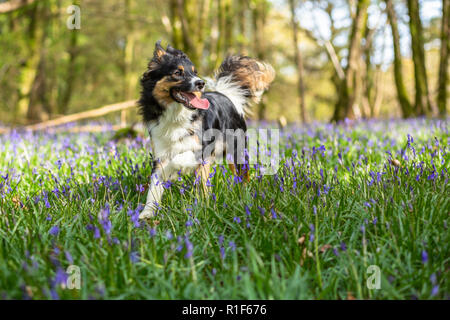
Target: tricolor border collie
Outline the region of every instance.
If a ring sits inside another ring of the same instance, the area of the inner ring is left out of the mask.
[[[150,135],[153,157],[152,174],[145,206],[139,217],[141,219],[151,218],[155,215],[158,204],[161,200],[164,189],[163,182],[172,179],[178,175],[196,171],[202,178],[202,184],[205,189],[211,163],[217,158],[227,156],[226,146],[203,134],[212,128],[224,134],[227,129],[247,131],[245,118],[249,111],[248,107],[253,103],[258,103],[263,93],[274,79],[275,73],[270,65],[245,56],[230,56],[225,59],[216,73],[215,79],[207,83],[197,75],[197,70],[186,54],[168,45],[165,51],[158,40],[155,46],[153,57],[141,79],[142,90],[139,105],[144,122]],[[227,151],[233,153],[230,168],[233,173],[248,177],[248,167],[237,161],[239,155],[234,151]],[[214,150],[205,156],[205,151],[213,142]]]

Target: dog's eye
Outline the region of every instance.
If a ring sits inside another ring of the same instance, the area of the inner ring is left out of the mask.
[[[183,73],[183,71],[179,69],[177,69],[176,71],[175,69],[174,75],[179,76],[181,76]]]
[[[194,74],[197,75],[198,73],[198,72],[195,68],[194,70]]]

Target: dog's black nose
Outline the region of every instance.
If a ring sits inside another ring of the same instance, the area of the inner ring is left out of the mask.
[[[205,81],[201,80],[197,80],[196,82],[195,80],[195,86],[198,90],[202,90],[203,89],[205,85]]]

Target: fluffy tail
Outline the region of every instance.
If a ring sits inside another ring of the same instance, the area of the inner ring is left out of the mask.
[[[228,56],[223,62],[216,73],[215,80],[208,81],[208,89],[222,93],[232,101],[238,112],[245,116],[251,114],[249,107],[253,103],[259,103],[263,92],[269,87],[270,83],[274,80],[275,72],[271,65],[266,63],[261,62],[246,56]]]

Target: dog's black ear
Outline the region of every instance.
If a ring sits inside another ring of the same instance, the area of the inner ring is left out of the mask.
[[[158,40],[155,45],[154,54],[153,52],[153,57],[149,62],[148,67],[148,71],[150,71],[150,72],[157,69],[160,63],[163,56],[168,53],[163,49],[163,48],[160,43],[161,43],[161,40]]]
[[[155,45],[155,47],[153,55],[153,59],[159,62],[161,61],[162,56],[163,56],[167,53],[163,48],[161,45],[161,40],[158,40]]]
[[[174,48],[169,44],[168,43],[166,50],[167,53],[177,57],[183,58],[187,58],[187,56],[181,51]]]
[[[174,52],[178,51],[174,48],[169,44],[168,44],[166,49],[168,53]]]

